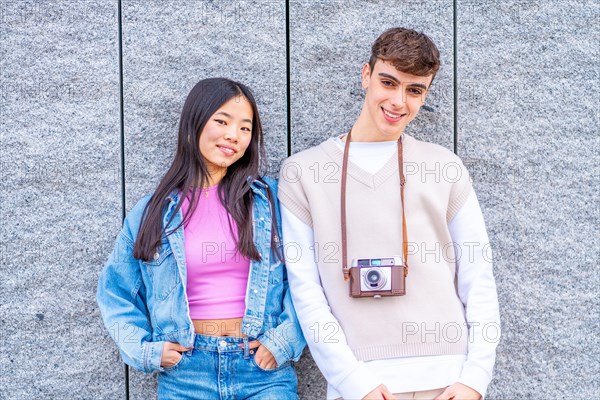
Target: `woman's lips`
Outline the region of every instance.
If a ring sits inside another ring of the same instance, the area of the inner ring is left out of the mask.
[[[227,156],[232,156],[236,154],[237,152],[236,150],[230,147],[218,145],[217,146],[221,151],[221,152]]]

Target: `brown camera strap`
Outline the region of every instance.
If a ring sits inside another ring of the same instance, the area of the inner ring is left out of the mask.
[[[349,271],[347,254],[346,211],[346,187],[349,149],[351,140],[351,129],[347,135],[344,149],[341,176],[341,219],[342,241],[342,260],[344,277],[345,281],[349,279]],[[406,223],[404,201],[404,189],[406,181],[403,171],[403,150],[402,146],[403,134],[397,141],[398,149],[398,164],[400,179],[400,194],[402,210],[402,228],[403,236],[402,241],[404,265],[405,265],[404,275],[407,276],[408,272],[408,263],[407,258],[408,248]]]

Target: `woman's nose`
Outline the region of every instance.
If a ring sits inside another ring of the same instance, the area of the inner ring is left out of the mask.
[[[233,128],[230,128],[226,130],[224,137],[226,140],[237,141],[238,138],[237,129]]]

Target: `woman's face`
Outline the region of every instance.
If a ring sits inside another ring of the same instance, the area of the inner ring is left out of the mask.
[[[251,141],[252,133],[253,110],[248,100],[241,95],[234,97],[222,105],[209,119],[200,135],[199,142],[200,152],[206,164],[211,180],[210,185],[217,184],[225,174],[228,168],[243,156]]]

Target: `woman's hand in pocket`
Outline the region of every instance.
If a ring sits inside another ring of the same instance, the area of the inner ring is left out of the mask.
[[[257,340],[249,341],[248,345],[250,349],[256,349],[255,356],[254,354],[256,364],[263,369],[273,369],[277,367],[277,363],[274,357],[270,351]]]
[[[184,347],[177,343],[171,342],[164,342],[163,347],[161,358],[161,367],[168,368],[173,366],[177,364],[180,360],[182,356],[182,352],[188,351],[190,349]]]

